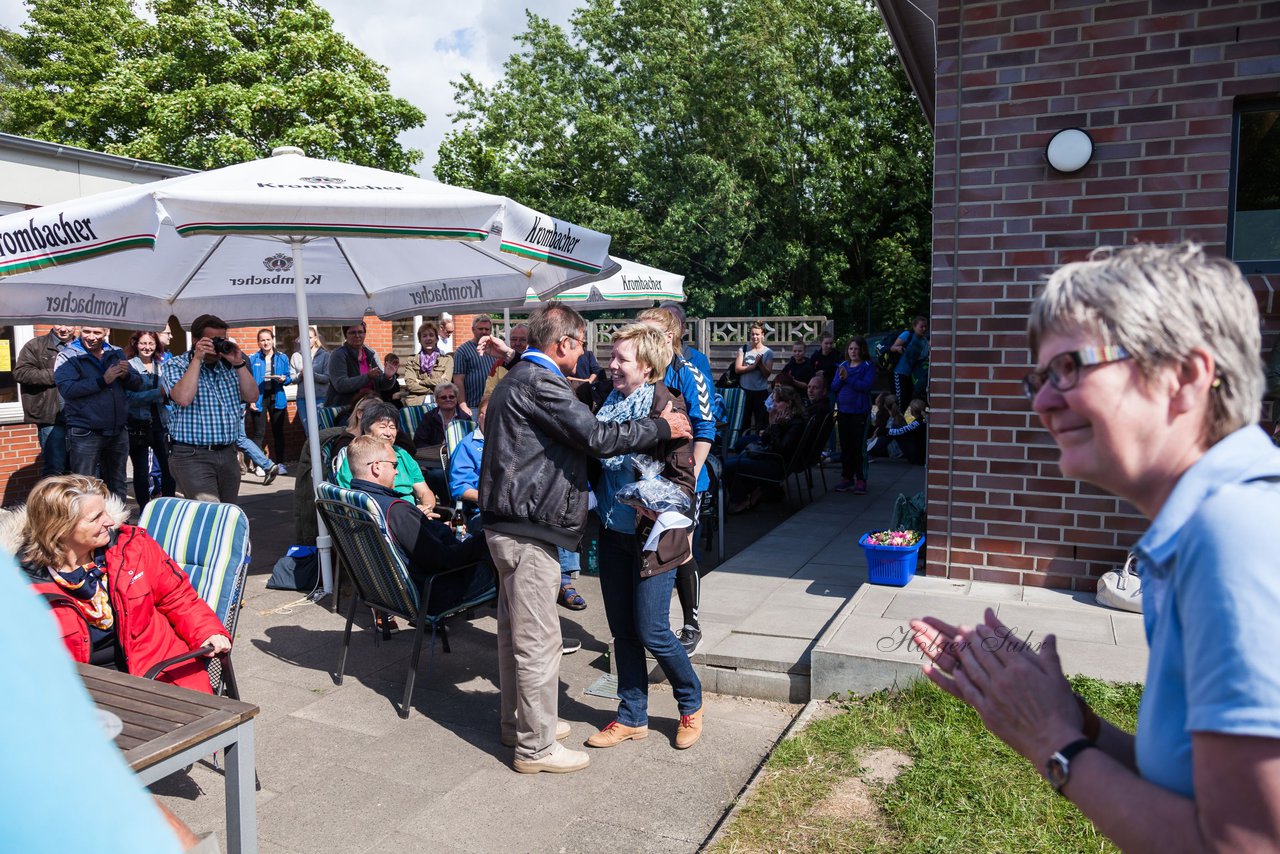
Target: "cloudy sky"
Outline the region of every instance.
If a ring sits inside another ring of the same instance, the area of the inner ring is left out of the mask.
[[[425,152],[418,171],[429,178],[439,144],[450,127],[449,113],[455,109],[450,82],[469,72],[484,84],[500,79],[503,61],[515,50],[514,35],[525,30],[525,8],[564,26],[581,0],[427,0],[315,0],[333,16],[335,28],[363,52],[387,68],[392,92],[418,106],[427,115],[425,126],[402,135],[402,143]],[[0,26],[12,29],[21,25],[27,16],[22,0],[0,0]]]

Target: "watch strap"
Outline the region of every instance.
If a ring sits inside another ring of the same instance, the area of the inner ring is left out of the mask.
[[[1047,773],[1050,784],[1059,794],[1070,778],[1070,763],[1072,759],[1084,750],[1098,746],[1088,738],[1080,738],[1070,743],[1054,753],[1046,763],[1047,769],[1060,769],[1060,774]]]

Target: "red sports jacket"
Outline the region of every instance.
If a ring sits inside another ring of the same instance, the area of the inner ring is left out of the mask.
[[[156,663],[196,648],[214,634],[226,635],[226,629],[206,603],[199,597],[182,568],[174,562],[143,528],[123,524],[106,553],[106,573],[115,626],[130,674],[141,676]],[[51,580],[35,580],[33,586],[48,599],[68,649],[76,662],[87,662],[90,654],[89,627],[71,598]],[[194,660],[173,666],[157,679],[210,694],[211,686],[202,661]]]

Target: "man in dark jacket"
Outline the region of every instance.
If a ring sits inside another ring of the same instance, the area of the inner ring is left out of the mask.
[[[471,571],[449,574],[433,583],[427,612],[437,613],[473,598],[493,588],[493,573],[487,564],[488,550],[483,537],[475,536],[459,542],[450,527],[426,515],[420,508],[400,497],[393,489],[396,471],[396,455],[391,442],[367,435],[355,438],[348,447],[347,460],[353,476],[351,488],[368,494],[381,510],[392,539],[404,554],[410,575],[415,584],[422,585],[428,577],[444,571],[478,563]]]
[[[47,334],[34,338],[24,345],[14,366],[14,378],[21,386],[21,400],[25,422],[37,425],[37,434],[42,456],[41,478],[65,474],[68,466],[66,429],[61,400],[54,377],[55,360],[60,352],[74,340],[77,331],[75,327],[57,323]]]
[[[554,300],[529,318],[529,348],[493,392],[487,414],[479,493],[485,535],[499,576],[498,639],[502,737],[516,745],[515,770],[522,773],[577,771],[590,763],[586,753],[565,748],[556,741],[569,735],[569,727],[558,722],[558,674],[562,643],[555,601],[561,578],[556,548],[577,549],[587,521],[587,456],[604,457],[652,448],[660,441],[691,436],[688,419],[667,408],[660,416],[621,423],[598,422],[577,398],[564,377],[573,370],[584,347],[586,325],[580,314]],[[499,356],[503,346],[495,343],[492,353]],[[479,343],[488,350],[488,338]]]
[[[127,494],[126,467],[129,452],[127,390],[137,391],[143,388],[143,378],[130,367],[123,351],[107,342],[109,330],[104,327],[82,327],[80,338],[68,345],[56,359],[54,378],[64,403],[71,473],[96,477],[100,466],[102,478],[111,492],[125,502]]]

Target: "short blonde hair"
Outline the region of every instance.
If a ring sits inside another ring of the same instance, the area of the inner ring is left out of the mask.
[[[646,384],[655,384],[664,377],[666,368],[673,359],[673,350],[663,333],[647,323],[637,322],[620,327],[611,337],[614,344],[625,341],[631,341],[635,344],[637,364],[650,370],[650,375],[646,380]]]
[[[104,482],[96,478],[79,475],[65,475],[46,478],[38,483],[28,498],[24,538],[26,544],[23,554],[24,561],[35,566],[62,568],[65,558],[62,541],[80,521],[81,509],[86,498],[96,496],[106,499],[109,493]]]
[[[1045,335],[1079,333],[1096,336],[1101,346],[1122,345],[1148,378],[1160,367],[1184,362],[1195,348],[1212,353],[1218,383],[1210,392],[1205,425],[1207,446],[1240,428],[1258,422],[1264,385],[1259,314],[1255,296],[1237,267],[1227,259],[1207,257],[1200,246],[1190,242],[1168,247],[1141,245],[1117,249],[1102,246],[1085,261],[1068,264],[1055,271],[1033,304],[1028,325],[1030,347],[1035,358]]]
[[[669,310],[662,308],[652,308],[641,311],[637,316],[637,322],[649,324],[661,329],[672,336],[672,346],[675,352],[682,352],[682,340],[683,328],[678,319]]]
[[[394,447],[392,442],[369,435],[362,435],[352,440],[347,449],[347,458],[348,466],[354,477],[362,476],[355,473],[360,471],[370,463],[380,458],[389,452],[394,453]]]

